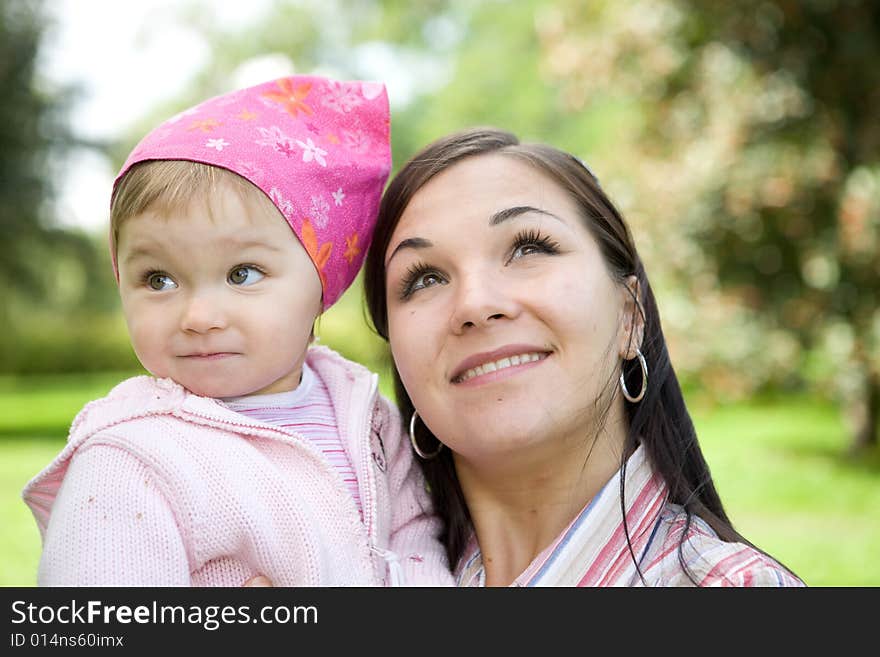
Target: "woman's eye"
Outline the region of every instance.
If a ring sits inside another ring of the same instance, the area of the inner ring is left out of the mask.
[[[445,281],[441,275],[434,270],[419,266],[415,266],[409,270],[401,285],[401,299],[408,299],[413,293],[419,290],[443,284]]]
[[[156,291],[162,291],[172,289],[177,287],[176,283],[169,275],[159,272],[151,272],[146,277],[146,282],[149,288]]]
[[[433,273],[427,273],[417,278],[414,282],[413,289],[420,289],[430,287],[436,284],[442,284],[442,279],[438,274],[431,272]]]
[[[512,255],[513,258],[521,257],[532,253],[541,252],[546,252],[539,244],[529,243],[531,244],[524,244],[520,246],[515,249]]]
[[[510,258],[512,260],[537,253],[544,254],[554,254],[559,252],[559,246],[553,239],[541,235],[535,231],[527,231],[529,232],[519,234],[515,239]]]
[[[260,270],[253,266],[238,266],[229,272],[228,281],[232,284],[238,286],[247,286],[252,285],[261,280],[265,276]]]

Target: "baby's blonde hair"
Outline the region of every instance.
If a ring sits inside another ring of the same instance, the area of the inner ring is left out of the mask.
[[[261,204],[270,212],[278,213],[277,207],[255,185],[237,174],[223,168],[185,160],[153,160],[134,164],[116,186],[111,202],[110,223],[114,255],[117,247],[120,227],[127,219],[149,211],[165,216],[184,210],[197,198],[207,199],[222,185],[227,185],[245,200]]]

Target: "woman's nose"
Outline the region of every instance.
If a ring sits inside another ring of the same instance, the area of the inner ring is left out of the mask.
[[[213,330],[227,328],[227,314],[222,304],[218,294],[205,291],[191,293],[185,303],[181,318],[181,330],[188,332],[203,333]]]
[[[458,288],[454,297],[454,305],[450,319],[452,332],[458,334],[475,327],[486,326],[495,320],[513,318],[519,313],[519,306],[513,295],[513,290],[509,283],[505,282],[502,276],[495,274],[485,274],[461,277],[458,282]]]

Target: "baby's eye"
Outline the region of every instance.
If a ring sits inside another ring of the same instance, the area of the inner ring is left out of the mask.
[[[232,284],[238,286],[247,286],[255,284],[263,278],[265,274],[254,266],[249,265],[245,266],[238,266],[231,270],[228,276],[228,281]]]
[[[146,283],[152,290],[159,291],[163,291],[176,288],[177,284],[171,277],[164,273],[160,272],[150,272],[146,277]]]

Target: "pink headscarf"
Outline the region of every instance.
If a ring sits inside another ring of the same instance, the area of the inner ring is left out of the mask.
[[[147,134],[130,154],[114,183],[114,189],[133,164],[150,160],[187,160],[225,168],[248,180],[265,193],[283,215],[307,251],[318,272],[323,287],[323,310],[329,308],[352,283],[362,264],[373,233],[381,194],[391,167],[389,104],[384,84],[364,81],[339,81],[317,76],[290,76],[211,98],[169,119]]]

